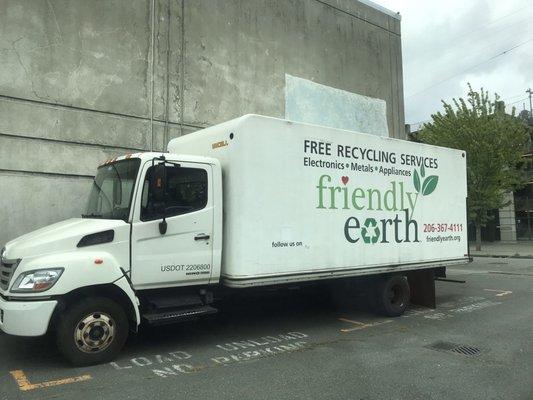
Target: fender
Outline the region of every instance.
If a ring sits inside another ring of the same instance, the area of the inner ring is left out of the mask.
[[[134,292],[130,284],[128,278],[127,280],[125,275],[123,277],[113,283],[117,286],[124,292],[124,294],[128,297],[131,302],[132,307],[135,313],[135,320],[137,327],[140,325],[141,318],[139,308],[139,301]]]
[[[94,248],[85,250],[62,253],[53,253],[47,255],[23,258],[21,262],[16,269],[10,283],[10,296],[27,298],[61,296],[80,288],[99,285],[114,284],[124,291],[136,309],[138,308],[135,294],[126,279],[121,268],[129,269],[128,265],[122,265],[111,253]],[[50,268],[62,268],[63,272],[54,286],[44,292],[32,293],[26,292],[18,294],[13,286],[18,276],[26,272]]]

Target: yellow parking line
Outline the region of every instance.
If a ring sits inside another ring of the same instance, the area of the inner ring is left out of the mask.
[[[350,332],[358,330],[364,329],[370,326],[371,325],[362,325],[357,327],[346,329],[341,329],[340,331],[344,333]]]
[[[371,327],[380,325],[392,322],[392,320],[379,321],[372,323],[365,323],[357,321],[355,321],[343,318],[339,318],[340,321],[351,323],[358,326],[356,326],[352,328],[348,328],[342,329],[340,331],[344,333],[365,329]]]
[[[359,321],[355,321],[343,318],[339,318],[339,320],[350,323],[359,325],[363,326],[368,324],[360,322]]]
[[[339,320],[353,324],[358,325],[357,327],[346,329],[342,329],[339,331],[344,332],[351,332],[351,331],[363,329],[369,326],[369,325],[366,324],[358,321],[355,321],[343,318],[339,318]]]
[[[92,375],[84,375],[56,380],[43,382],[39,383],[31,383],[25,374],[23,370],[14,370],[9,372],[17,383],[21,391],[26,391],[43,388],[73,383],[86,381],[92,379]]]

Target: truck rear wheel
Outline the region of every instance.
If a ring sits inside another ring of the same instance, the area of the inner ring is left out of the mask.
[[[410,294],[409,284],[406,276],[396,275],[378,281],[376,287],[376,299],[378,311],[383,314],[390,317],[396,317],[403,314],[409,302]]]
[[[129,324],[125,313],[121,306],[112,300],[104,297],[83,299],[67,308],[61,317],[57,326],[56,339],[58,348],[65,358],[75,365],[81,366],[98,364],[112,360],[121,350],[128,336]]]

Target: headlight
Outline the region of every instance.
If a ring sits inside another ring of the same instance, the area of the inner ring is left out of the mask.
[[[11,290],[13,292],[42,292],[51,288],[57,281],[63,272],[63,268],[56,268],[52,269],[46,269],[30,271],[21,274],[15,281]]]

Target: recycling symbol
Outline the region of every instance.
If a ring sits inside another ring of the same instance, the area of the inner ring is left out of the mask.
[[[364,243],[370,243],[374,244],[377,243],[380,235],[380,231],[374,218],[367,218],[364,223],[361,232]]]

